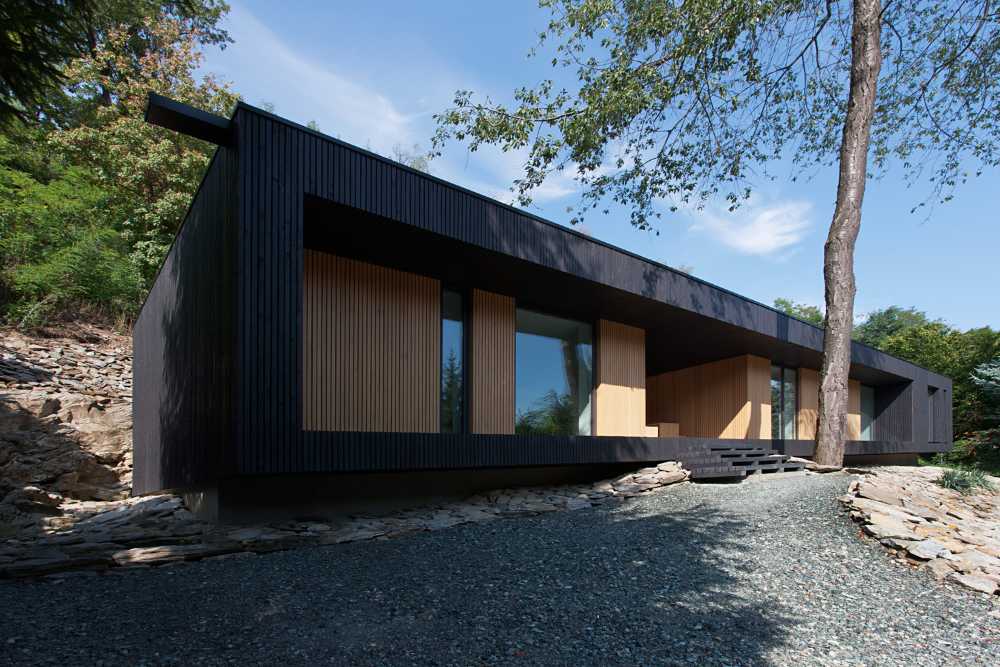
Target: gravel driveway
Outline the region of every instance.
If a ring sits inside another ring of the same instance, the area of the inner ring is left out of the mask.
[[[483,665],[498,664],[889,665],[1000,664],[1000,613],[988,597],[935,583],[930,577],[893,563],[878,545],[863,542],[835,500],[849,484],[846,476],[756,478],[739,485],[682,485],[615,506],[472,525],[396,539],[351,544],[49,582],[0,583],[0,663],[85,664],[388,664]]]

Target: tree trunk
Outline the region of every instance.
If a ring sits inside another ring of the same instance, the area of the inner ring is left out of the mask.
[[[851,359],[851,337],[856,286],[853,265],[854,248],[861,222],[861,213],[866,180],[870,130],[875,105],[877,80],[881,66],[880,37],[880,0],[853,0],[852,51],[850,89],[839,160],[840,168],[835,210],[824,250],[824,270],[826,313],[825,335],[819,399],[819,427],[815,458],[818,464],[839,466],[843,464],[848,398],[848,376]]]

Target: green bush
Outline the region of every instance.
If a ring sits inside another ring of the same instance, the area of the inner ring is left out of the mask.
[[[992,473],[1000,473],[1000,428],[993,428],[964,434],[956,440],[951,451],[935,456],[931,463],[944,466],[966,468],[979,468]]]
[[[106,193],[94,185],[84,169],[66,166],[54,160],[45,160],[44,150],[36,148],[38,155],[33,162],[26,162],[22,144],[0,136],[0,293],[3,318],[11,323],[29,327],[43,324],[54,315],[72,314],[79,308],[113,318],[126,317],[136,310],[143,290],[143,280],[130,256],[130,249],[108,218]]]
[[[943,471],[942,475],[935,483],[944,488],[957,491],[963,495],[970,495],[979,489],[992,492],[994,487],[983,470],[973,468],[950,468]]]

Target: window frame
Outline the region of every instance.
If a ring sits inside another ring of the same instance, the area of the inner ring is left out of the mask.
[[[572,313],[540,306],[531,302],[515,298],[514,303],[515,312],[514,345],[515,366],[514,373],[515,427],[517,420],[517,412],[516,408],[518,380],[517,375],[517,340],[518,334],[517,323],[517,311],[521,310],[544,316],[570,321],[589,326],[591,335],[591,379],[589,392],[590,404],[589,434],[563,435],[557,437],[593,437],[596,431],[597,397],[596,391],[598,384],[598,357],[600,353],[598,320],[587,317],[580,317]]]

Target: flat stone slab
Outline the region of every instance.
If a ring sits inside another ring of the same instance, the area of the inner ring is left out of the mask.
[[[114,501],[63,501],[59,516],[49,517],[0,549],[0,577],[42,576],[70,570],[160,566],[201,559],[227,557],[240,553],[260,553],[303,546],[316,546],[395,537],[419,531],[441,530],[464,524],[563,511],[579,511],[610,500],[634,496],[688,480],[689,473],[676,462],[665,462],[618,477],[590,484],[504,489],[478,494],[463,501],[414,509],[383,517],[354,517],[334,523],[296,521],[240,527],[204,524],[183,506],[182,498],[167,494]]]
[[[852,516],[863,524],[863,532],[875,538],[904,562],[920,566],[939,580],[946,580],[979,592],[994,594],[1000,591],[1000,497],[988,491],[966,496],[940,486],[936,483],[944,469],[935,467],[882,467],[868,470],[865,479],[852,483],[847,494],[840,499]],[[994,485],[1000,485],[1000,480],[993,478]]]

